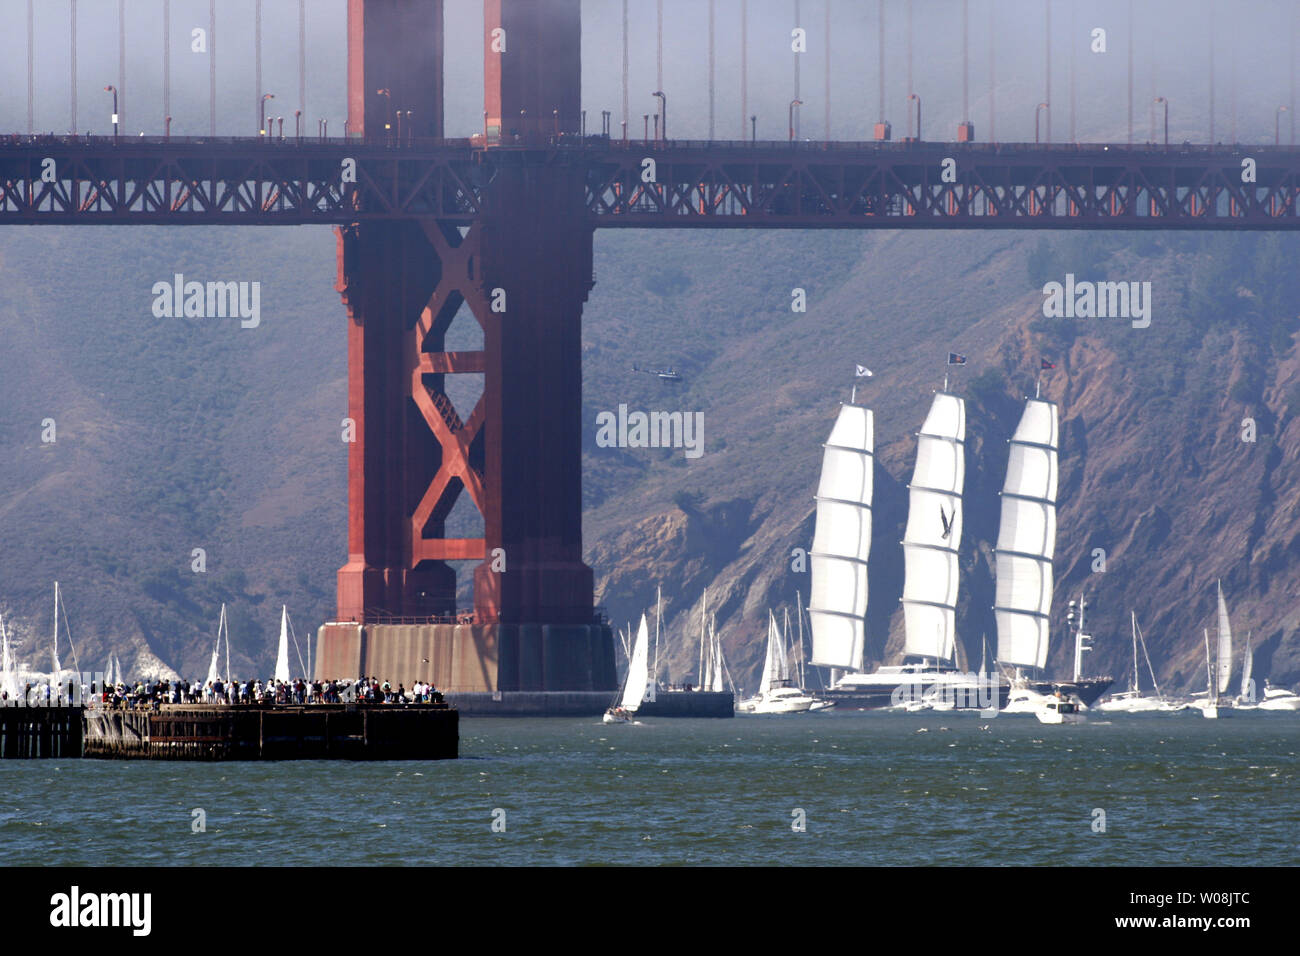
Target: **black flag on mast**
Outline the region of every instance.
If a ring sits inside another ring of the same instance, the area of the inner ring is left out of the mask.
[[[952,352],[948,352],[947,363],[949,365],[965,365],[967,362],[967,357],[964,355]]]

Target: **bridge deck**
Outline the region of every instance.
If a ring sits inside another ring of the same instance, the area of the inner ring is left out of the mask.
[[[1300,227],[1300,148],[1266,146],[932,143],[613,141],[598,137],[540,145],[482,147],[481,140],[414,141],[211,139],[12,136],[0,140],[0,224],[345,224],[359,221],[429,219],[467,223],[483,217],[494,172],[506,165],[578,164],[586,168],[586,200],[595,228],[1041,228],[1290,229]]]

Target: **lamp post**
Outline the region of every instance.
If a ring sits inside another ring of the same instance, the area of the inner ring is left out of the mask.
[[[301,143],[301,120],[302,110],[300,109],[296,109],[294,114],[295,118],[295,138],[298,143]]]
[[[265,116],[267,100],[275,98],[273,93],[264,93],[261,98],[260,102],[259,129],[259,136],[266,136],[266,118]]]
[[[414,129],[412,121],[413,111],[409,109],[405,111],[406,119],[406,124],[408,145],[412,145]]]
[[[659,139],[659,113],[653,114],[654,140],[656,143]]]
[[[1275,146],[1280,145],[1280,116],[1281,112],[1288,111],[1288,107],[1285,105],[1280,105],[1275,111]]]
[[[750,116],[751,126],[751,143],[756,144],[756,114]]]
[[[1035,142],[1036,144],[1040,142],[1039,124],[1040,120],[1041,110],[1050,109],[1049,104],[1045,102],[1041,102],[1036,106],[1035,115]]]
[[[793,118],[795,106],[802,105],[803,101],[797,98],[790,101],[788,110],[789,118],[789,140],[792,144],[795,138],[794,131],[794,125]]]
[[[165,134],[164,138],[169,141],[170,135],[170,127],[172,120],[172,116],[165,116]]]
[[[921,130],[921,99],[918,94],[912,93],[908,96],[909,101],[916,100],[916,139],[919,143],[922,137]]]
[[[649,124],[650,114],[643,114],[644,128],[643,136],[645,141],[649,142]]]
[[[113,105],[111,117],[111,121],[113,126],[113,135],[116,142],[119,132],[118,92],[115,86],[109,85],[104,88],[105,91],[111,93],[113,98]]]
[[[390,134],[392,129],[392,112],[391,91],[386,88],[377,90],[377,95],[385,97],[386,101],[387,114],[388,118],[385,123],[386,140],[388,138],[387,134]]]
[[[666,132],[666,94],[662,91],[655,91],[652,95],[660,99],[661,103],[661,107],[660,114],[662,118],[661,129],[662,136],[665,141],[667,137]]]
[[[1156,96],[1153,101],[1152,119],[1153,123],[1152,138],[1154,141],[1154,106],[1160,103],[1163,107],[1164,146],[1168,146],[1168,99],[1162,96]]]

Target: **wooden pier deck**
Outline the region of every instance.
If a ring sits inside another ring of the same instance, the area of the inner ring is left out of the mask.
[[[318,759],[455,759],[458,755],[458,710],[439,704],[397,705],[347,703],[307,705],[164,705],[157,711],[130,711],[75,707],[0,707],[0,757],[69,757],[201,760]]]

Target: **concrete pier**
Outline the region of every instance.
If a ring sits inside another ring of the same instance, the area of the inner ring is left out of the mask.
[[[129,711],[74,707],[0,707],[0,758],[65,757],[169,759],[186,760],[345,759],[371,760],[452,759],[458,757],[458,710],[443,704],[393,705],[349,703],[300,706],[218,706],[194,704],[164,705],[157,711]]]

